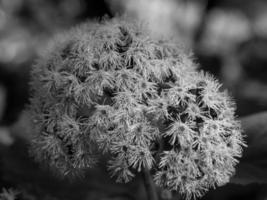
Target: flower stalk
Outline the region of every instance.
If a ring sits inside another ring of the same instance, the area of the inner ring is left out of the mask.
[[[158,200],[158,195],[156,187],[149,170],[148,169],[144,169],[142,172],[142,176],[144,181],[144,185],[146,190],[147,195],[147,199],[150,200]]]

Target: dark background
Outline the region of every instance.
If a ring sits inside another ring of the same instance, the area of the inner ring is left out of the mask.
[[[124,185],[114,184],[103,166],[88,172],[85,178],[72,180],[59,180],[30,159],[27,152],[27,118],[22,111],[27,104],[29,96],[29,89],[28,85],[30,70],[36,59],[41,54],[50,38],[57,33],[89,19],[99,19],[124,14],[139,19],[149,21],[151,29],[157,34],[162,34],[168,37],[174,37],[183,43],[185,48],[193,49],[196,61],[200,64],[199,68],[208,71],[216,77],[230,93],[237,102],[237,114],[240,118],[267,110],[267,0],[261,0],[139,0],[8,0],[0,0],[0,190],[3,189],[0,200],[9,200],[6,196],[12,197],[14,190],[18,190],[17,199],[33,200],[38,199],[52,200],[59,199],[92,200],[131,199],[146,199],[141,177],[137,177],[134,182]],[[241,160],[242,176],[238,172],[231,183],[217,189],[209,191],[203,199],[212,200],[235,199],[267,199],[267,191],[266,182],[257,177],[266,177],[267,166],[264,161],[264,155],[259,158],[261,162],[247,168],[242,168],[242,163],[251,163],[251,160]],[[160,191],[161,199],[178,199],[177,194],[172,194],[166,191]],[[13,191],[5,191],[9,188],[13,188]]]

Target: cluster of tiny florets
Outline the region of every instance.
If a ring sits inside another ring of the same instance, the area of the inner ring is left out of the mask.
[[[29,108],[36,134],[32,142],[32,152],[37,160],[42,161],[63,174],[79,172],[95,165],[98,159],[99,153],[109,153],[108,168],[113,176],[120,182],[128,182],[139,172],[143,170],[151,170],[155,181],[159,186],[185,194],[188,198],[201,196],[208,188],[227,183],[234,172],[234,167],[241,154],[243,142],[239,123],[234,116],[235,106],[227,93],[219,91],[220,86],[214,78],[207,74],[198,71],[191,57],[175,42],[168,40],[152,38],[145,26],[119,19],[97,23],[86,23],[55,39],[55,43],[33,68],[31,86],[33,94]]]

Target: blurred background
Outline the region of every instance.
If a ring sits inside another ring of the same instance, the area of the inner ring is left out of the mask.
[[[24,199],[29,200],[41,199],[50,200],[66,200],[73,199],[77,200],[146,199],[144,188],[140,177],[130,184],[114,184],[103,166],[88,172],[85,178],[76,180],[59,180],[32,161],[27,152],[27,116],[22,112],[27,104],[29,96],[29,76],[30,70],[36,59],[46,47],[47,42],[55,34],[87,20],[120,15],[126,15],[139,20],[149,21],[149,26],[155,35],[175,38],[183,44],[188,50],[193,50],[195,57],[195,61],[199,63],[199,68],[208,71],[219,79],[237,102],[237,114],[240,118],[258,113],[267,110],[267,0],[261,0],[0,0],[0,200]],[[256,152],[258,156],[248,157],[244,156],[237,170],[237,174],[229,184],[208,192],[202,199],[208,200],[245,199],[267,200],[267,163],[264,158],[267,154]],[[161,199],[178,199],[178,195],[165,191],[159,191]],[[265,135],[259,138],[265,140]],[[256,142],[251,146],[260,144]],[[263,147],[267,143],[262,142]]]

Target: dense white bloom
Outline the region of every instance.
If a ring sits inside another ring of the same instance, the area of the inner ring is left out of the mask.
[[[46,55],[41,58],[33,68],[31,87],[33,92],[29,108],[34,124],[36,135],[32,142],[32,152],[37,160],[42,161],[63,174],[75,173],[94,166],[100,153],[108,153],[112,156],[107,164],[112,176],[117,177],[117,181],[129,182],[139,171],[152,169],[155,182],[166,189],[179,191],[189,198],[200,196],[212,187],[226,183],[234,172],[234,167],[237,162],[236,158],[241,156],[243,142],[239,122],[235,120],[234,112],[235,108],[227,93],[219,91],[220,86],[214,78],[203,72],[198,72],[192,59],[179,45],[175,45],[174,41],[152,39],[145,27],[122,19],[116,19],[99,23],[86,23],[63,35],[59,35]]]

